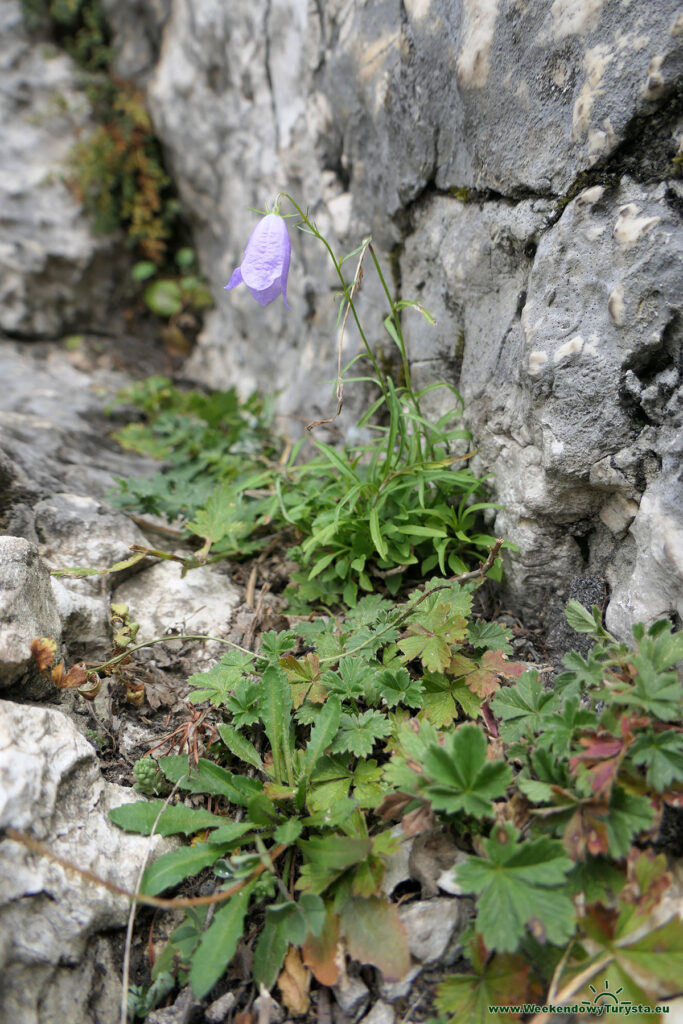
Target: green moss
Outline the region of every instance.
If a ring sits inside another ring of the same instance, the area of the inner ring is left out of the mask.
[[[99,0],[21,0],[28,30],[46,35],[66,51],[86,75],[85,86],[97,127],[76,144],[71,154],[67,185],[92,217],[95,232],[106,233],[121,229],[127,234],[131,246],[143,257],[160,266],[166,258],[169,245],[178,229],[179,202],[163,163],[161,148],[153,130],[142,93],[131,83],[115,78],[111,72],[112,53],[106,22]]]

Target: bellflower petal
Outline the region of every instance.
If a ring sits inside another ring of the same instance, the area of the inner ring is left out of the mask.
[[[246,285],[254,299],[264,306],[273,301],[281,294],[286,308],[290,308],[287,302],[286,291],[291,255],[291,245],[285,220],[277,214],[268,214],[261,220],[252,233],[245,249],[241,265],[234,270],[226,289],[231,289],[242,283]]]

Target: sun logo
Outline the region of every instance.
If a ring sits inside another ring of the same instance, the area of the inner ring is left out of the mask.
[[[582,1005],[588,1007],[599,1005],[605,1005],[622,1006],[626,1004],[618,998],[619,994],[623,991],[623,987],[619,987],[615,992],[611,992],[609,982],[606,978],[602,991],[597,989],[592,984],[588,987],[594,995],[592,1000],[582,999]],[[625,1001],[630,1004],[630,1000]]]

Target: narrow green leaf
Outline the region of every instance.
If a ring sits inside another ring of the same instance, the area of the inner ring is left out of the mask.
[[[371,537],[377,551],[382,559],[387,557],[387,545],[381,533],[377,508],[372,508],[369,515],[369,525]]]
[[[272,915],[267,913],[264,926],[254,949],[253,968],[253,975],[256,982],[270,990],[275,983],[282,967],[289,943],[287,932],[287,917]]]
[[[309,741],[307,745],[305,765],[306,777],[310,778],[312,772],[325,750],[335,737],[339,728],[341,713],[341,704],[339,696],[333,695],[328,698],[315,724],[312,729]]]
[[[215,828],[224,823],[224,819],[205,810],[197,808],[189,808],[180,804],[167,806],[161,814],[155,833],[164,836],[179,834],[191,835],[205,828]],[[109,815],[114,823],[125,830],[150,836],[156,818],[165,803],[161,799],[122,805],[110,810]]]
[[[348,464],[334,448],[322,442],[314,442],[316,447],[339,471],[341,474],[353,484],[359,483],[359,477],[353,471]]]
[[[198,874],[201,870],[215,862],[229,847],[225,844],[201,843],[194,846],[184,846],[179,849],[162,855],[145,869],[140,890],[147,895],[156,895],[190,877]]]
[[[271,746],[276,782],[285,782],[285,770],[290,759],[289,744],[292,705],[290,684],[284,671],[278,667],[271,666],[264,672],[261,683],[260,709],[265,732]],[[293,781],[289,776],[290,772],[288,778],[289,783]]]
[[[219,979],[234,956],[237,944],[243,933],[244,919],[248,906],[252,887],[247,886],[233,895],[222,908],[216,912],[213,922],[204,934],[192,958],[190,981],[193,993],[199,999],[203,998]]]
[[[181,788],[192,793],[200,793],[226,797],[231,803],[246,806],[247,799],[263,789],[257,780],[235,775],[208,759],[200,758],[197,766],[190,768],[187,755],[160,757],[159,764],[167,779],[172,783],[178,783]]]
[[[263,770],[263,764],[261,758],[256,749],[250,741],[234,728],[227,724],[222,724],[218,726],[218,730],[220,737],[232,754],[244,762],[251,765],[259,770]]]

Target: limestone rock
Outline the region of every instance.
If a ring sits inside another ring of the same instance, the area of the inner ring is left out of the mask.
[[[23,539],[12,537],[0,537],[0,689],[9,686],[16,682],[31,669],[31,642],[38,637],[47,636],[59,641],[61,637],[61,621],[52,591],[48,572],[35,546]]]
[[[395,253],[401,296],[422,300],[439,321],[435,330],[406,310],[405,325],[416,386],[445,381],[463,392],[480,474],[492,472],[493,498],[507,507],[489,526],[516,542],[521,552],[508,557],[509,597],[527,617],[546,607],[549,593],[557,596],[556,616],[573,575],[605,576],[616,593],[613,620],[623,634],[631,617],[677,610],[682,586],[669,513],[658,519],[667,528],[666,555],[654,553],[654,507],[676,509],[674,458],[663,432],[676,421],[672,406],[679,383],[680,317],[680,185],[670,180],[683,135],[675,94],[683,71],[683,34],[676,0],[644,5],[635,0],[557,0],[544,6],[459,0],[305,3],[205,3],[177,0],[170,11],[157,0],[130,0],[107,8],[121,59],[130,61],[130,11],[144,11],[146,58],[159,46],[158,62],[143,71],[154,120],[171,159],[184,203],[196,223],[198,254],[219,299],[188,369],[201,380],[251,387],[278,376],[281,412],[313,418],[327,409],[324,397],[311,395],[310,379],[333,375],[334,335],[327,289],[335,286],[308,239],[295,233],[290,285],[291,315],[279,304],[257,309],[245,291],[222,292],[255,221],[247,209],[286,187],[309,205],[320,227],[346,252],[371,230],[378,249]],[[372,342],[380,341],[382,300],[368,271],[361,296]],[[663,491],[640,501],[661,470]],[[443,388],[424,403],[446,411]],[[637,589],[658,597],[654,607],[633,598]]]
[[[32,43],[27,36],[19,0],[0,0],[0,120],[4,126],[0,159],[0,330],[18,338],[53,337],[84,321],[93,326],[105,326],[117,280],[116,266],[122,263],[112,238],[94,237],[87,217],[64,184],[65,163],[79,132],[88,129],[89,106],[72,61],[64,53],[44,43]]]
[[[532,616],[554,595],[565,596],[572,576],[604,576],[620,596],[622,635],[631,613],[647,618],[677,610],[683,588],[676,550],[680,455],[679,363],[681,347],[678,279],[683,251],[679,218],[666,186],[643,186],[625,178],[617,189],[589,188],[569,204],[553,227],[542,224],[547,207],[519,202],[515,217],[489,202],[480,208],[440,197],[427,204],[421,226],[406,244],[403,278],[411,290],[423,293],[425,305],[436,305],[438,325],[432,349],[423,339],[424,327],[415,320],[407,325],[412,354],[426,350],[425,379],[455,379],[465,399],[465,417],[477,441],[476,472],[493,471],[496,497],[505,506],[492,523],[492,531],[513,540],[521,550],[508,561],[507,586],[515,604]],[[646,526],[652,505],[640,497],[656,483],[670,512],[654,526]],[[626,594],[645,588],[649,596],[625,613]],[[670,553],[652,556],[655,532]],[[639,567],[634,571],[634,544],[627,533],[639,536]]]
[[[459,901],[453,898],[442,897],[429,900],[412,902],[399,909],[399,915],[406,930],[410,951],[413,957],[426,965],[436,962],[446,951],[457,926],[462,919]],[[467,913],[463,920],[467,922]]]
[[[217,566],[205,566],[190,571],[183,578],[180,565],[167,561],[163,561],[117,587],[113,596],[115,601],[129,605],[131,620],[140,623],[139,640],[145,640],[175,632],[221,636],[227,632],[233,610],[240,600],[239,592],[231,583],[228,575]],[[224,648],[214,644],[209,647],[197,647],[194,652],[199,660],[219,650],[224,654]]]
[[[395,1017],[395,1013],[392,1007],[380,1000],[375,1003],[370,1011],[362,1019],[362,1024],[394,1024]]]
[[[99,935],[124,926],[128,912],[128,902],[68,871],[50,859],[32,854],[20,843],[6,838],[0,845],[0,961],[4,982],[0,989],[0,1018],[25,1024],[57,1024],[61,1010],[72,1024],[91,1024],[90,998],[97,1003],[100,1024],[117,1024],[119,983],[110,940]],[[140,866],[148,848],[154,854],[170,847],[167,840],[130,835],[116,828],[108,819],[108,809],[140,798],[135,792],[102,781],[94,749],[60,711],[1,701],[0,706],[0,826],[25,831],[46,844],[51,851],[129,890],[135,887]]]
[[[344,973],[337,984],[333,988],[336,1002],[347,1017],[354,1018],[360,1015],[367,1005],[369,998],[369,989],[361,979]]]
[[[102,499],[114,485],[114,478],[149,474],[159,468],[157,463],[123,451],[108,435],[114,425],[103,416],[102,409],[129,380],[120,372],[96,369],[89,373],[75,368],[63,348],[21,344],[0,339],[0,380],[11,381],[13,386],[0,390],[0,525],[5,532],[22,527],[31,534],[27,539],[37,539],[33,525],[33,506],[40,499],[62,491]]]

